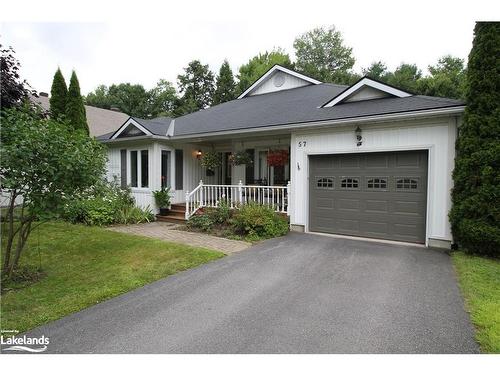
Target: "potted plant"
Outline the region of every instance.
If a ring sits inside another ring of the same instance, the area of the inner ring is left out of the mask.
[[[160,190],[154,191],[153,190],[153,195],[155,199],[156,205],[159,207],[160,215],[164,216],[168,214],[168,211],[170,207],[170,187],[164,188],[166,187],[162,187]]]
[[[252,164],[253,162],[251,155],[246,151],[238,151],[234,153],[233,153],[229,156],[229,160],[231,164],[236,166],[239,165],[243,165]]]
[[[217,167],[221,166],[222,162],[220,154],[214,151],[206,151],[200,158],[200,164],[204,167],[206,168],[206,172],[207,176],[209,176],[214,175],[214,171]]]

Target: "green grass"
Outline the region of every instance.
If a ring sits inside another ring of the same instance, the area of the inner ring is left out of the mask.
[[[1,298],[1,328],[23,332],[42,324],[46,323],[167,276],[224,256],[221,252],[109,231],[102,228],[74,225],[61,222],[50,222],[42,225],[35,230],[21,259],[23,265],[35,267],[41,266],[46,276],[39,281],[24,288],[7,291]]]
[[[460,252],[455,252],[452,256],[453,262],[458,275],[459,283],[467,305],[472,321],[476,327],[476,338],[480,345],[482,352],[489,353],[500,353],[500,261],[497,260],[468,255]]]

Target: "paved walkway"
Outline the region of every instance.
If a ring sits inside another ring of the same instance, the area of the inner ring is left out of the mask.
[[[232,240],[213,236],[201,233],[188,232],[177,228],[181,227],[177,224],[162,222],[154,222],[150,223],[107,227],[110,230],[123,233],[127,233],[149,237],[167,241],[180,243],[217,250],[229,254],[243,250],[251,246],[251,244],[243,241]]]

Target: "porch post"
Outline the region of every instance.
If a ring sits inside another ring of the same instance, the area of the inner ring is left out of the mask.
[[[286,190],[287,194],[287,207],[286,211],[288,216],[290,216],[291,212],[290,208],[291,204],[291,181],[289,180],[287,184]]]
[[[203,182],[201,179],[199,183],[200,189],[200,201],[199,203],[200,207],[204,207],[204,203],[203,188]]]
[[[188,220],[189,218],[189,190],[186,190],[185,197],[185,219]]]
[[[238,187],[238,203],[241,204],[243,203],[243,189],[242,187],[243,185],[241,180],[239,180]]]

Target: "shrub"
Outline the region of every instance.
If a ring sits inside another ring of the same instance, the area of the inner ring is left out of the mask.
[[[131,223],[148,222],[153,220],[154,216],[150,208],[143,210],[135,206],[135,201],[131,194],[130,188],[122,188],[115,182],[104,182],[94,187],[92,192],[83,197],[78,197],[67,202],[63,216],[65,220],[75,223],[83,223],[87,225],[92,225],[101,226],[115,224],[119,223],[124,224]]]
[[[235,230],[240,233],[246,235],[248,239],[253,240],[276,237],[284,235],[288,232],[289,228],[287,219],[274,212],[272,208],[254,203],[250,203],[241,207],[236,211],[232,220],[232,224]]]
[[[213,227],[214,223],[209,215],[205,213],[202,214],[194,215],[188,220],[187,224],[188,228],[192,228],[191,229],[195,228],[203,231],[206,232],[210,231]]]
[[[231,209],[228,202],[224,200],[220,201],[219,200],[218,206],[215,208],[208,209],[206,212],[207,214],[213,222],[213,223],[217,224],[221,224],[228,223],[231,217],[232,210]]]

